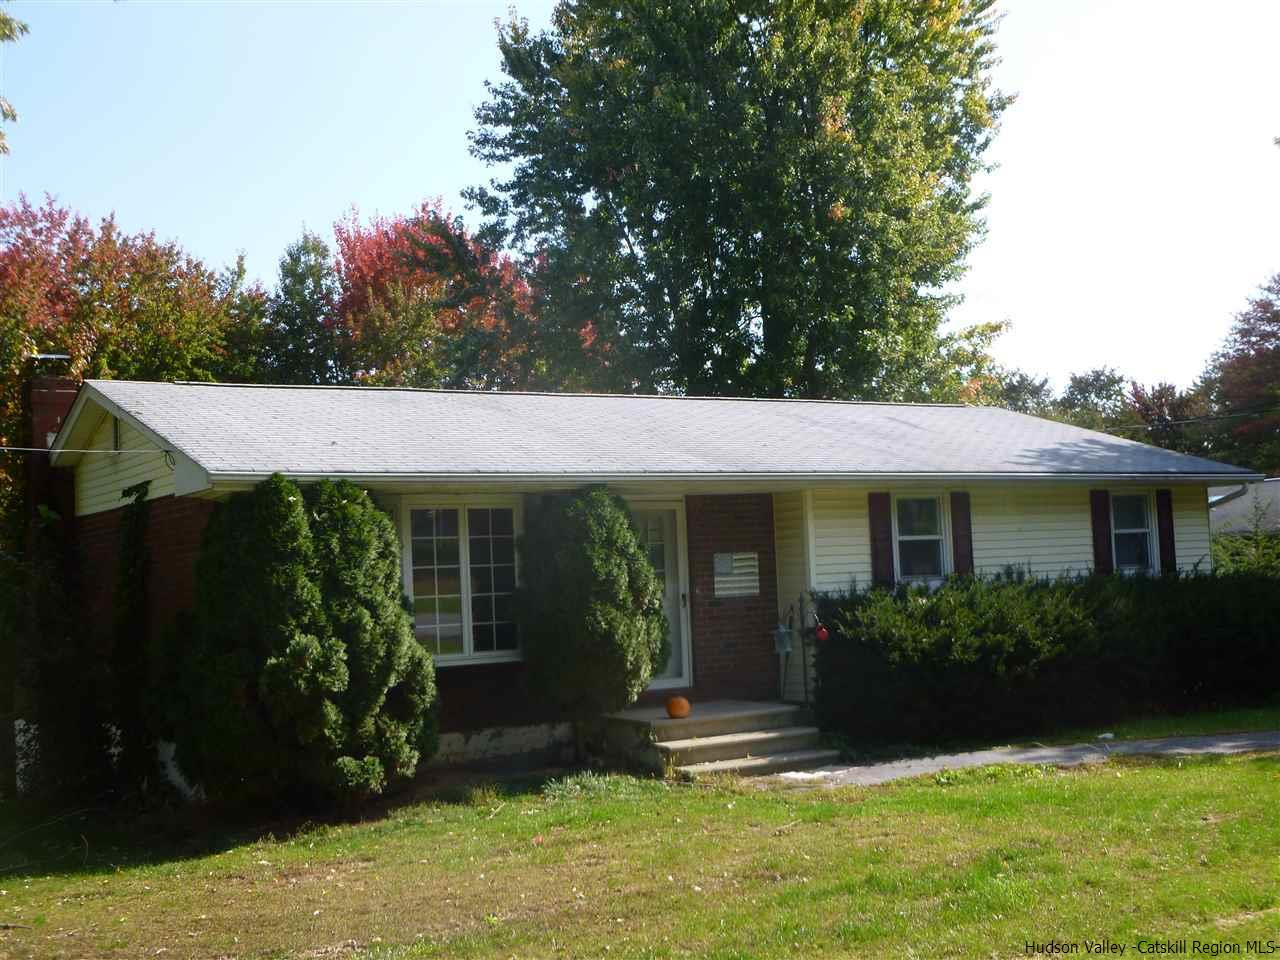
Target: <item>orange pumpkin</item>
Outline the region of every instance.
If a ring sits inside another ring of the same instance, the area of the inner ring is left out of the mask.
[[[679,696],[671,696],[666,701],[665,706],[669,717],[678,719],[688,717],[691,711],[691,704],[685,697]]]

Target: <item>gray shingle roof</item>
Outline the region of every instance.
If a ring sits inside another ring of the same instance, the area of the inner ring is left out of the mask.
[[[1230,478],[1249,471],[993,407],[587,395],[456,392],[397,389],[282,387],[88,380],[87,386],[215,476],[294,475],[441,477],[487,475],[604,478],[651,475],[730,477],[791,474],[815,477],[882,475],[986,476],[1207,475]]]
[[[1253,533],[1256,528],[1265,531],[1280,533],[1280,478],[1272,478],[1265,481],[1249,484],[1241,494],[1238,486],[1214,488],[1210,490],[1210,523],[1213,533]]]

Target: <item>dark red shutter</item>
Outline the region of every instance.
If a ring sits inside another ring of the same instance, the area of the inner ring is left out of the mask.
[[[1170,573],[1177,569],[1171,489],[1161,489],[1156,491],[1156,508],[1160,563],[1160,573]]]
[[[951,520],[954,572],[959,575],[968,575],[974,572],[970,495],[963,491],[953,491],[950,495]]]
[[[894,574],[891,505],[891,497],[889,493],[873,492],[868,494],[868,501],[873,585],[892,587],[895,580]]]
[[[1107,490],[1090,490],[1090,502],[1094,563],[1095,572],[1107,574],[1114,572],[1114,565],[1112,547],[1112,534],[1110,496]]]

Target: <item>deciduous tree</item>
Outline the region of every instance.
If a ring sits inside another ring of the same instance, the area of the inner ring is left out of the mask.
[[[994,18],[989,0],[836,0],[820,4],[716,1],[694,5],[565,0],[555,9],[552,30],[534,34],[518,19],[499,29],[504,82],[492,86],[471,142],[475,156],[504,170],[490,185],[468,194],[488,219],[484,239],[539,257],[550,309],[543,320],[569,327],[608,386],[718,394],[878,397],[895,386],[893,371],[939,355],[938,325],[950,301],[939,289],[958,274],[980,227],[971,181],[1008,99],[991,88]]]
[[[29,25],[0,10],[0,44],[14,42],[21,36],[29,32]],[[18,118],[17,112],[10,102],[4,97],[0,95],[0,121],[7,122],[15,122]],[[4,131],[0,127],[0,155],[10,153],[9,148]]]
[[[71,376],[140,379],[240,379],[246,365],[227,348],[232,331],[256,326],[262,292],[245,284],[242,266],[218,274],[173,243],[159,241],[152,233],[124,234],[109,216],[96,225],[47,199],[40,207],[22,197],[0,210],[0,445],[18,445],[21,429],[21,384],[28,359],[36,353],[67,353]],[[9,455],[0,467],[0,514],[6,519],[4,543],[14,544],[20,458]]]
[[[1280,473],[1280,274],[1275,274],[1236,318],[1223,347],[1212,359],[1204,376],[1206,390],[1221,428],[1217,433],[1215,450],[1221,456],[1233,462],[1275,475]]]

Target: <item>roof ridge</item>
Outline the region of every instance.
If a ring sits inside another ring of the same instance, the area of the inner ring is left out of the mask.
[[[94,379],[85,381],[96,384],[108,384],[119,383],[170,386],[188,386],[288,390],[408,392],[447,395],[514,397],[524,396],[609,399],[699,400],[712,401],[798,404],[802,403],[844,405],[908,407],[934,407],[983,410],[1005,410],[999,407],[969,404],[922,401],[892,401],[791,397],[753,397],[644,393],[614,393],[575,391],[538,391],[459,389],[372,385],[272,384],[256,383],[237,383],[213,381],[161,381]]]

